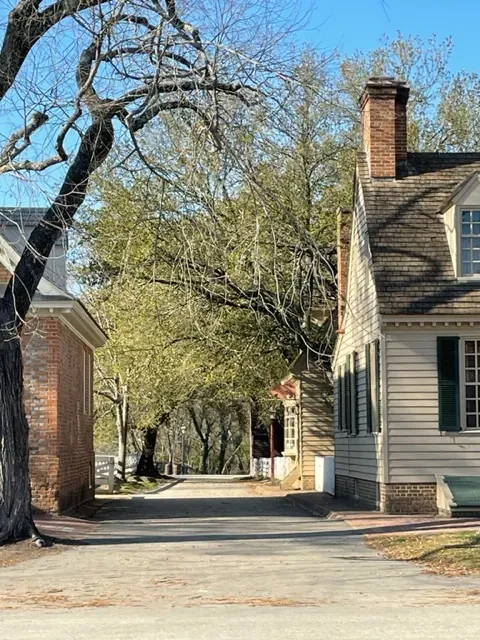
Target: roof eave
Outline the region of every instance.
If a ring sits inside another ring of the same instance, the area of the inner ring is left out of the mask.
[[[86,343],[94,349],[104,346],[108,338],[107,336],[81,303],[81,302],[75,299],[65,300],[46,300],[35,300],[32,304],[31,313],[41,317],[49,317],[53,316],[58,317],[71,329]]]

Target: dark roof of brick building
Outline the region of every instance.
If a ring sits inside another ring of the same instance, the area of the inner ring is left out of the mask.
[[[361,152],[358,159],[359,176],[364,196],[367,222],[380,313],[388,315],[421,314],[480,314],[480,280],[459,280],[455,278],[452,261],[441,211],[458,187],[475,172],[480,172],[480,153],[409,153],[405,175],[398,180],[370,180],[365,154]]]

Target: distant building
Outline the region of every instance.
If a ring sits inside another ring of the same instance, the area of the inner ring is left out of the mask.
[[[66,237],[55,244],[34,298],[23,336],[25,375],[25,404],[30,426],[30,469],[34,506],[41,510],[59,512],[92,498],[94,494],[93,401],[93,364],[94,350],[105,343],[106,336],[79,300],[66,291]],[[44,213],[43,209],[13,209],[1,208],[0,213],[0,287],[5,288],[15,268],[27,238]]]

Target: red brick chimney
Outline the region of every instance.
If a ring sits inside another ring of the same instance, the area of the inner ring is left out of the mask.
[[[348,281],[349,262],[350,252],[350,244],[352,220],[352,211],[348,210],[339,210],[337,213],[337,274],[338,296],[338,331],[342,331],[345,312]]]
[[[363,147],[366,154],[372,178],[387,179],[394,179],[399,176],[402,166],[406,165],[407,155],[407,104],[410,90],[406,83],[389,77],[372,77],[368,81],[360,101],[360,105],[362,113]]]

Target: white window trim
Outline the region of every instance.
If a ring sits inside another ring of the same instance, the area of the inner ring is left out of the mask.
[[[465,374],[465,341],[479,341],[479,337],[467,336],[465,337],[461,337],[459,341],[459,357],[460,361],[459,366],[459,379],[460,391],[459,395],[460,405],[460,424],[462,432],[480,434],[480,427],[474,428],[467,428],[466,421],[466,413]]]
[[[463,275],[462,270],[462,229],[462,212],[467,211],[480,210],[480,204],[477,206],[456,205],[455,210],[455,224],[457,257],[456,266],[457,280],[462,281],[480,280],[480,274]]]
[[[285,429],[284,442],[285,448],[283,454],[289,456],[297,456],[298,454],[299,425],[299,408],[297,400],[286,400],[284,403],[284,407],[285,409],[294,407],[295,411],[294,436],[293,440],[294,442],[294,446],[287,447],[287,440],[286,436],[287,426],[285,422]]]

